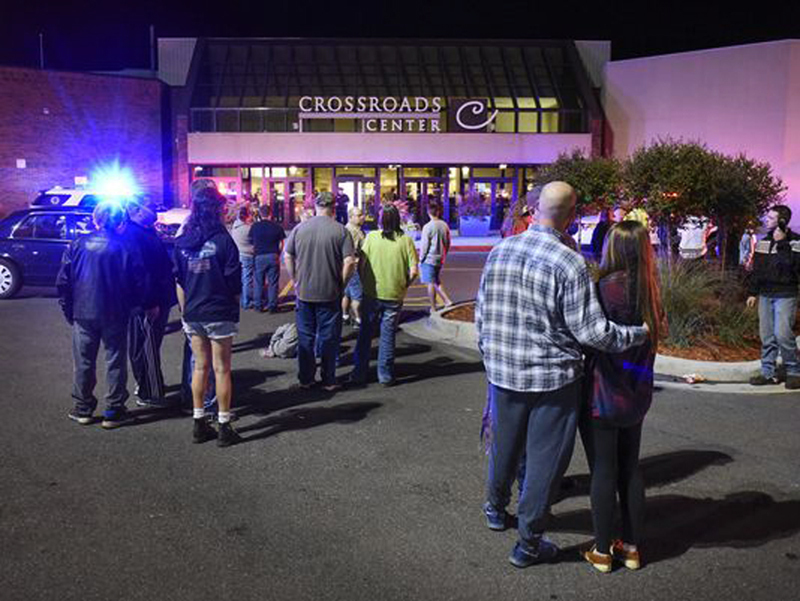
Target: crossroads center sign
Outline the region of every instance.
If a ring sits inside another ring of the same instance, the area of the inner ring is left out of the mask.
[[[485,131],[497,116],[497,111],[489,112],[488,103],[483,99],[452,99],[446,114],[442,97],[396,97],[352,96],[338,97],[304,96],[299,99],[298,107],[300,111],[300,129],[304,131],[303,122],[310,119],[352,119],[361,120],[362,132],[369,133],[377,132],[390,133],[423,132],[441,133],[441,118],[448,117],[448,131],[465,132]]]

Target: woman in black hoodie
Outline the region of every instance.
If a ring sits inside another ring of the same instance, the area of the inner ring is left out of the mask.
[[[238,333],[239,311],[239,296],[241,292],[241,267],[238,248],[223,225],[225,199],[215,188],[206,188],[194,196],[191,214],[184,227],[183,234],[177,238],[173,257],[179,303],[182,313],[183,329],[190,338],[196,364],[192,375],[192,388],[194,423],[193,441],[199,443],[218,437],[218,446],[225,447],[241,440],[230,424],[231,415],[230,410],[232,394],[231,373],[231,349],[233,337]],[[213,364],[219,410],[219,435],[206,420],[203,400],[210,368]]]

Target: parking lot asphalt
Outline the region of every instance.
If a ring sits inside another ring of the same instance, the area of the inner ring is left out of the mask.
[[[364,389],[329,394],[289,391],[297,376],[293,360],[262,359],[257,352],[277,326],[293,316],[245,313],[234,353],[234,392],[243,444],[226,449],[191,443],[191,419],[176,413],[137,410],[138,424],[112,431],[69,422],[71,368],[69,332],[50,293],[31,292],[0,304],[0,437],[0,600],[209,600],[592,599],[796,599],[800,578],[800,398],[789,395],[752,397],[660,390],[645,423],[642,454],[647,491],[647,524],[641,572],[619,569],[608,575],[597,574],[579,558],[576,547],[592,539],[587,468],[579,442],[568,472],[568,487],[554,508],[550,536],[565,549],[556,564],[517,570],[506,561],[516,533],[488,531],[481,517],[486,462],[478,438],[486,384],[478,355],[401,334],[398,339],[398,386],[387,389],[373,384]],[[181,354],[181,334],[172,332],[164,342],[165,373],[171,396],[177,393]],[[352,331],[344,332],[344,358],[354,345]]]

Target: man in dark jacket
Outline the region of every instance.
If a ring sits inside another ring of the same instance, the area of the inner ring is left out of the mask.
[[[146,407],[165,408],[164,380],[161,365],[160,350],[171,307],[177,303],[171,257],[154,228],[156,217],[154,212],[134,201],[127,204],[128,221],[125,227],[124,236],[141,258],[145,273],[145,288],[142,292],[143,304],[132,312],[128,331],[131,368],[136,384],[137,405]]]
[[[92,423],[97,401],[93,393],[96,382],[96,362],[101,340],[105,348],[108,390],[102,427],[108,429],[115,428],[128,423],[131,419],[125,407],[127,396],[127,329],[131,310],[142,303],[139,293],[145,288],[144,271],[137,254],[132,252],[119,233],[125,218],[125,211],[114,203],[100,203],[94,211],[93,217],[97,231],[74,241],[65,252],[57,279],[59,301],[66,318],[73,328],[74,379],[72,396],[75,400],[75,407],[69,414],[69,418],[83,425]]]
[[[756,244],[753,263],[753,271],[750,283],[750,295],[747,300],[747,306],[752,309],[758,300],[760,335],[762,343],[761,364],[761,373],[750,380],[751,385],[777,384],[780,380],[776,372],[776,362],[779,350],[786,369],[786,389],[800,389],[800,364],[797,357],[797,345],[793,330],[796,314],[800,276],[800,237],[788,227],[793,212],[786,206],[776,206],[767,213],[765,224],[769,234]]]

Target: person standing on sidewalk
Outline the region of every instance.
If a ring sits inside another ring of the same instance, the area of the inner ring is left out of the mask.
[[[337,389],[335,372],[341,333],[341,298],[343,290],[355,267],[354,249],[352,239],[345,227],[334,219],[334,198],[329,192],[322,192],[315,198],[316,216],[295,226],[287,242],[284,257],[287,271],[294,283],[296,294],[296,319],[298,334],[298,378],[301,389],[314,386],[316,369],[315,349],[318,341],[321,361],[321,377],[323,388],[331,392]]]
[[[202,443],[218,437],[218,446],[227,447],[242,440],[231,426],[232,383],[231,378],[231,354],[233,337],[238,333],[239,311],[239,295],[241,291],[241,265],[239,261],[239,251],[223,223],[225,199],[215,188],[205,188],[194,195],[191,213],[183,229],[183,234],[177,238],[173,255],[177,285],[177,294],[182,314],[183,330],[190,337],[194,361],[192,380],[193,415],[194,419],[193,442]],[[213,367],[218,405],[219,434],[214,430],[205,418],[204,398],[206,394],[209,372]]]
[[[277,312],[280,274],[280,256],[286,236],[282,227],[270,219],[269,207],[262,205],[259,209],[261,220],[253,224],[250,233],[255,255],[255,285],[254,304],[257,311]],[[263,293],[266,282],[267,292],[267,304],[263,303]]]
[[[362,246],[360,269],[364,293],[362,305],[362,325],[359,334],[354,355],[354,369],[348,378],[351,383],[357,385],[364,384],[366,380],[372,339],[375,329],[379,327],[378,381],[385,386],[392,386],[395,382],[394,364],[396,331],[406,291],[418,272],[418,259],[413,240],[402,231],[399,211],[394,204],[385,204],[382,209],[380,231],[373,231],[368,234]]]
[[[436,311],[436,298],[437,294],[442,298],[446,307],[453,304],[443,287],[440,280],[440,273],[451,245],[451,234],[448,225],[441,219],[442,207],[437,201],[431,201],[428,206],[429,221],[423,228],[421,234],[420,267],[420,282],[427,285],[427,289],[431,312]]]
[[[254,308],[254,269],[255,261],[253,244],[251,238],[251,229],[253,225],[253,216],[248,203],[239,208],[238,215],[231,228],[231,235],[239,251],[240,262],[242,266],[242,293],[240,301],[241,308],[245,310]]]
[[[143,407],[166,408],[164,380],[161,364],[161,347],[171,308],[177,303],[171,256],[155,230],[156,214],[136,201],[126,204],[128,219],[124,231],[124,237],[132,243],[139,253],[145,272],[145,287],[142,292],[143,306],[136,309],[132,313],[128,331],[131,368],[136,384],[135,394],[138,398],[136,404]]]
[[[94,209],[93,218],[97,231],[78,238],[65,251],[56,283],[60,305],[67,321],[72,327],[74,375],[72,396],[76,405],[68,417],[83,426],[94,422],[93,414],[97,404],[94,392],[96,381],[96,362],[101,340],[105,350],[107,393],[102,428],[111,429],[130,423],[132,419],[125,406],[128,397],[127,382],[127,330],[132,310],[143,303],[142,292],[145,288],[145,275],[140,255],[120,234],[126,216],[124,210],[116,203],[102,202]]]
[[[756,244],[749,287],[750,295],[745,303],[749,309],[758,304],[760,335],[762,344],[761,359],[761,373],[751,378],[750,383],[755,386],[778,384],[780,380],[776,371],[776,362],[779,351],[786,370],[785,388],[790,389],[800,389],[800,364],[797,357],[797,345],[793,330],[797,310],[798,288],[800,281],[800,237],[788,227],[793,213],[789,207],[780,205],[772,208],[766,215],[765,224],[768,234]]]
[[[363,292],[360,277],[358,271],[358,259],[365,235],[362,229],[365,219],[364,211],[359,207],[353,205],[348,212],[349,219],[346,228],[352,239],[356,258],[356,267],[344,291],[342,302],[342,320],[345,325],[353,324],[357,329],[361,323],[360,310],[360,304],[362,300]]]
[[[543,188],[539,205],[540,219],[524,233],[503,240],[488,254],[477,295],[475,322],[488,381],[494,388],[493,451],[483,512],[489,529],[505,530],[509,521],[506,511],[521,452],[526,449],[526,477],[518,508],[518,540],[508,559],[516,567],[525,567],[554,559],[559,549],[543,535],[550,504],[569,463],[573,449],[581,394],[583,363],[582,345],[609,352],[621,352],[648,339],[646,326],[619,326],[608,321],[603,312],[585,259],[569,247],[566,232],[575,217],[575,191],[565,182],[551,182]]]
[[[584,551],[583,556],[599,572],[611,572],[613,558],[621,560],[629,569],[638,569],[640,565],[639,551],[644,517],[645,493],[639,462],[639,455],[643,421],[652,401],[655,356],[663,317],[654,254],[647,229],[637,221],[625,221],[610,228],[604,247],[600,267],[599,295],[607,317],[618,323],[632,325],[648,323],[649,339],[643,344],[620,353],[587,352],[585,367],[585,395],[580,425],[581,434],[587,449],[591,475],[591,500],[595,539],[594,546]],[[623,538],[612,540],[617,504],[619,494]]]

